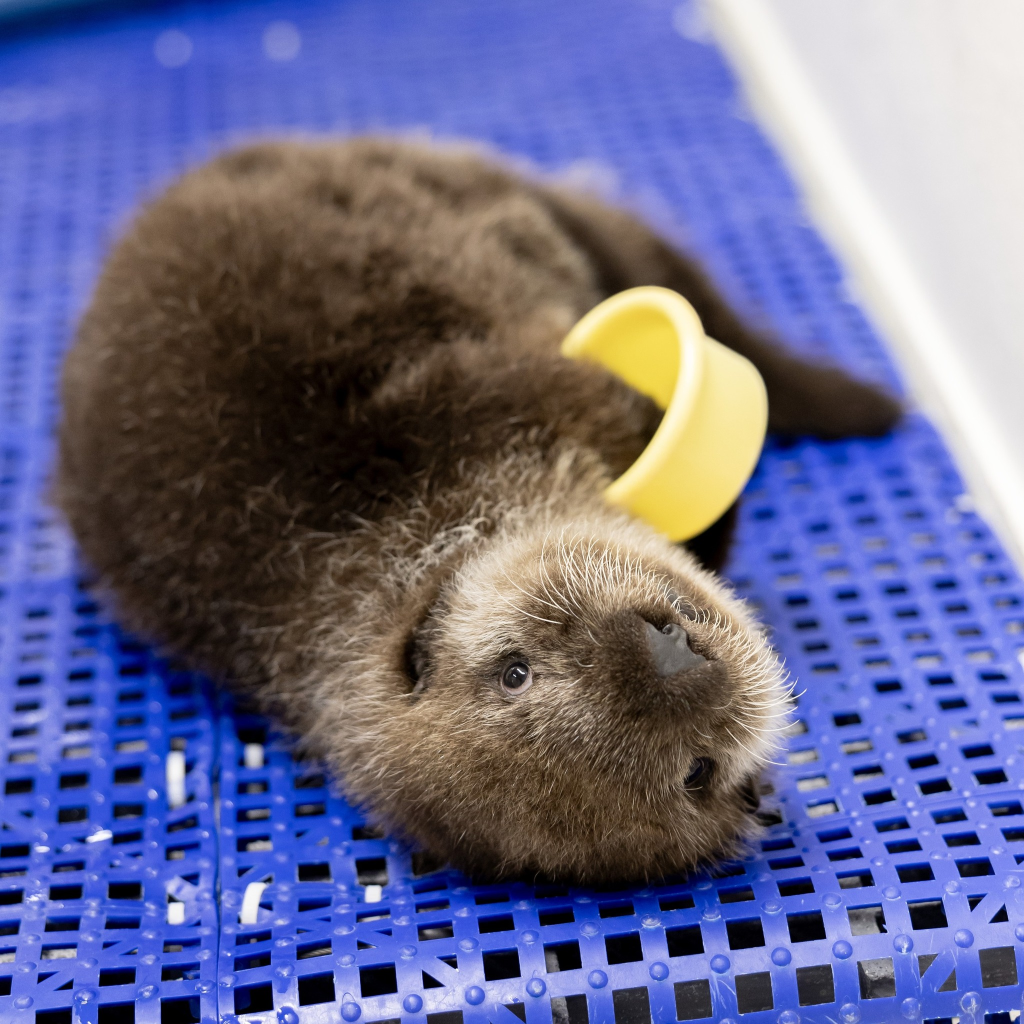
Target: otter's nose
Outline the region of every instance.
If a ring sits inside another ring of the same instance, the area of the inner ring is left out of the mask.
[[[707,661],[704,657],[690,649],[688,635],[684,629],[676,623],[672,623],[660,629],[651,623],[645,622],[646,635],[649,648],[658,674],[663,677],[672,676],[680,672],[697,667]]]

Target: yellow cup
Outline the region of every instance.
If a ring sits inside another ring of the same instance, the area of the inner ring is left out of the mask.
[[[594,308],[576,324],[561,344],[562,355],[600,363],[666,411],[655,435],[635,463],[606,489],[607,500],[642,518],[675,542],[692,538],[716,521],[736,500],[755,467],[765,437],[768,407],[764,381],[751,362],[707,336],[693,307],[679,294],[661,287],[639,287],[619,293]]]

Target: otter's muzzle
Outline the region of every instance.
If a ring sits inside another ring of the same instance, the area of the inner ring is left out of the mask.
[[[646,635],[648,644],[656,670],[661,677],[668,677],[696,667],[707,662],[704,657],[690,648],[688,634],[679,624],[672,623],[660,629],[651,623],[646,621]]]

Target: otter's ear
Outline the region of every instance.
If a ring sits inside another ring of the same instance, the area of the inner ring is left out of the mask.
[[[760,807],[760,780],[756,775],[752,775],[740,786],[739,793],[747,813],[756,814]]]
[[[441,630],[440,622],[441,601],[434,604],[423,619],[412,630],[406,643],[405,652],[405,670],[411,684],[411,693],[419,695],[429,687],[432,673],[432,652]]]
[[[427,688],[430,667],[429,646],[425,630],[421,626],[414,630],[408,642],[406,658],[407,672],[413,684],[412,693],[419,694]]]

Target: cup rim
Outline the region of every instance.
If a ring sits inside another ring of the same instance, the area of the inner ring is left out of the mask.
[[[671,323],[679,349],[679,368],[668,404],[643,389],[637,388],[650,396],[665,412],[653,436],[633,464],[611,483],[606,490],[607,499],[617,504],[623,504],[660,473],[687,432],[699,396],[704,374],[704,329],[696,312],[685,298],[672,290],[658,286],[639,286],[619,293],[603,301],[577,322],[562,343],[562,354],[571,358],[593,358],[591,352],[595,339],[601,331],[614,328],[614,320],[643,309],[658,311]],[[620,347],[625,348],[630,342],[628,332],[621,335]],[[637,386],[620,374],[615,374],[632,386]]]
[[[705,359],[705,335],[699,318],[689,302],[673,291],[652,286],[633,290],[644,294],[629,296],[628,308],[651,308],[663,313],[671,323],[679,349],[679,366],[671,397],[655,433],[632,465],[608,486],[605,497],[616,504],[625,504],[659,478],[687,437],[704,381]]]

